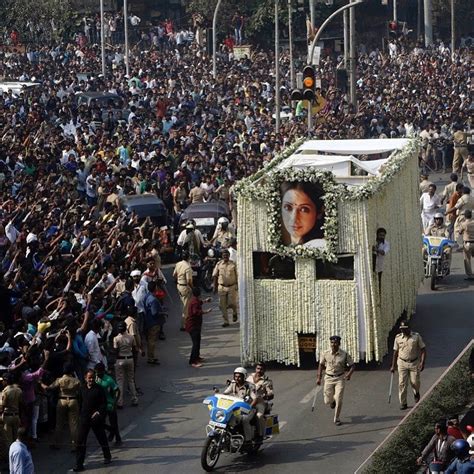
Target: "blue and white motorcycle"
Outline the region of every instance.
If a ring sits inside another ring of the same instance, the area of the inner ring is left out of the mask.
[[[425,277],[430,279],[430,284],[431,290],[436,290],[436,281],[450,274],[451,258],[452,248],[455,242],[444,237],[426,236],[423,236],[423,254]]]
[[[207,438],[202,450],[201,457],[201,465],[205,471],[210,472],[214,469],[222,452],[231,453],[244,453],[253,454],[257,453],[261,446],[263,441],[256,441],[257,430],[256,423],[256,415],[251,422],[252,432],[252,439],[244,443],[245,440],[241,420],[242,415],[250,413],[252,408],[247,401],[237,397],[217,393],[207,398],[202,403],[208,406],[210,416],[210,420],[206,428]],[[264,440],[271,438],[271,436],[279,433],[278,419],[278,415],[265,415],[266,420],[265,423],[266,428]]]

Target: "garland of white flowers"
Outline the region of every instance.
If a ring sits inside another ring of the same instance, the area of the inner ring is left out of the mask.
[[[272,160],[269,165],[252,176],[241,181],[235,188],[240,197],[265,201],[268,211],[268,237],[270,249],[275,253],[293,258],[320,258],[333,262],[337,262],[338,232],[337,200],[365,200],[373,196],[389,183],[399,174],[406,161],[411,158],[419,146],[418,140],[413,140],[402,150],[394,153],[383,167],[379,176],[373,177],[363,184],[349,188],[345,185],[336,183],[333,174],[329,171],[312,168],[302,169],[287,168],[280,170],[272,170],[280,163],[294,153],[305,140],[301,138]],[[325,203],[325,222],[323,227],[326,244],[325,248],[308,248],[303,245],[289,246],[283,245],[281,241],[281,222],[280,213],[281,205],[280,186],[283,181],[298,182],[306,181],[320,184],[324,191],[323,199]],[[255,183],[265,176],[266,181]]]

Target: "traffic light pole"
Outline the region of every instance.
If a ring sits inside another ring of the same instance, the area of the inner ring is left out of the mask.
[[[290,66],[290,86],[292,90],[295,86],[295,76],[294,65],[293,48],[293,44],[292,21],[292,0],[288,0],[288,24],[289,44]]]

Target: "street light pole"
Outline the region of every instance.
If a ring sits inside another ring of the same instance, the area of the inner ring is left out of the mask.
[[[276,117],[275,125],[276,133],[278,134],[280,130],[280,81],[279,58],[279,25],[278,6],[279,0],[275,0],[275,110],[275,119]]]
[[[354,106],[354,111],[357,110],[356,83],[356,42],[355,19],[355,10],[352,8],[349,13],[350,44],[350,48],[349,52],[350,58],[349,62],[350,70],[349,76],[350,78],[350,103]],[[354,4],[354,0],[350,0],[350,4]]]
[[[309,0],[310,12],[310,20],[312,28],[313,32],[315,28],[315,0]]]
[[[294,79],[295,79],[294,75],[295,73],[294,68],[293,45],[292,22],[292,0],[288,0],[288,17],[289,39],[289,44],[290,66],[290,86],[292,90],[294,87]]]
[[[128,30],[128,5],[127,0],[124,0],[123,4],[124,12],[124,24],[125,46],[125,57],[126,75],[130,78],[129,56],[129,51]]]
[[[104,0],[100,0],[100,14],[101,22],[100,26],[101,42],[101,53],[102,71],[102,75],[105,81],[106,70],[105,61],[105,47],[104,26]]]
[[[213,58],[212,56],[213,64],[213,77],[215,80],[217,73],[217,58],[216,54],[217,44],[217,36],[216,32],[217,18],[218,11],[222,0],[218,0],[214,11],[212,27],[212,31],[213,51],[212,50]]]
[[[346,69],[348,68],[349,60],[349,15],[347,10],[346,9],[343,13],[343,19],[344,41],[344,68]]]
[[[451,52],[451,57],[452,61],[454,61],[455,53],[455,40],[456,36],[455,27],[455,0],[451,0]]]
[[[393,0],[393,21],[396,22],[397,22],[397,0]]]
[[[432,0],[424,0],[424,24],[425,48],[433,44],[433,37],[432,14]]]

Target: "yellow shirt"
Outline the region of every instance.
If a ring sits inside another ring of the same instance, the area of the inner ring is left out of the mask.
[[[338,349],[337,353],[333,353],[332,350],[328,350],[323,353],[320,363],[326,367],[326,375],[342,375],[346,371],[348,366],[352,366],[354,363],[350,355],[345,351],[341,349]]]
[[[425,345],[420,335],[415,332],[411,332],[407,338],[403,333],[398,334],[395,338],[394,345],[394,351],[398,351],[398,357],[404,361],[408,362],[412,362],[416,360],[420,357],[421,350],[425,348]]]

